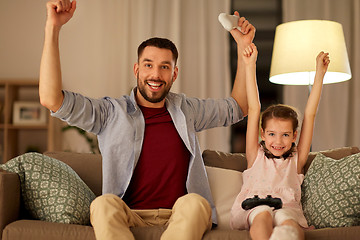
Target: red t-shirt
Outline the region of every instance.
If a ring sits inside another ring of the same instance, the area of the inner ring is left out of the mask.
[[[145,130],[142,151],[140,155],[139,160],[135,169],[129,186],[123,199],[128,206],[132,209],[151,209],[166,208],[171,209],[176,200],[187,193],[186,188],[186,182],[190,158],[190,154],[179,135],[169,113],[165,107],[161,108],[149,108],[140,106],[145,119]]]

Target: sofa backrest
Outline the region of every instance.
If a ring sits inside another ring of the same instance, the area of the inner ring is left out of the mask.
[[[227,153],[219,151],[211,150],[205,150],[203,153],[203,157],[205,165],[208,166],[229,169],[243,172],[247,168],[247,164],[246,157],[244,153]],[[359,147],[341,147],[343,148],[338,148],[321,151],[325,156],[330,157],[334,159],[340,159],[346,156],[354,154],[360,152]],[[320,152],[310,152],[307,162],[304,168],[304,172],[305,174],[314,158]]]
[[[100,154],[83,153],[61,152],[45,152],[44,154],[50,157],[63,161],[76,171],[80,177],[89,187],[95,194],[97,196],[102,195],[102,159]],[[205,150],[203,153],[204,162],[206,166],[235,170],[243,172],[245,170],[247,165],[246,158],[244,153],[228,153],[212,150]],[[359,147],[345,147],[321,151],[325,156],[337,159],[360,152]],[[318,152],[311,152],[304,169],[305,173]]]
[[[71,167],[88,186],[92,190],[96,196],[102,195],[102,159],[100,154],[84,153],[62,152],[45,152],[44,154],[48,156],[62,161]]]

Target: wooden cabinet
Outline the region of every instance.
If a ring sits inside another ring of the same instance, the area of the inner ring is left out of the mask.
[[[24,79],[25,80],[0,79],[0,163],[8,161],[12,158],[29,151],[40,151],[38,152],[61,150],[61,121],[50,116],[50,112],[39,104],[38,85],[38,80]],[[45,120],[41,117],[41,113],[45,114]]]

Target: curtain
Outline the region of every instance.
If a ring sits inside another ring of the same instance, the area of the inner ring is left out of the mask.
[[[320,0],[316,1],[310,0],[283,0],[283,22],[310,19],[330,20],[341,23],[343,27],[352,75],[352,79],[346,82],[326,85],[324,85],[322,95],[316,120],[313,141],[312,150],[316,151],[345,146],[360,146],[360,126],[357,121],[360,117],[360,84],[360,48],[359,44],[360,40],[360,1],[356,0],[345,0],[341,1],[333,0]],[[303,112],[308,96],[308,86],[284,86],[284,103],[295,106]]]
[[[129,92],[136,84],[136,80],[133,74],[133,65],[137,59],[137,47],[144,40],[156,36],[169,38],[177,45],[179,52],[179,76],[173,86],[172,91],[185,93],[188,97],[211,98],[221,98],[230,96],[231,88],[228,32],[223,29],[217,18],[220,12],[230,12],[230,0],[101,0],[89,0],[85,1],[78,1],[77,8],[73,18],[63,27],[60,42],[64,89],[79,92],[87,96],[96,98],[105,96],[118,97]],[[204,131],[198,135],[202,149],[213,149],[223,151],[230,151],[230,128],[218,128]]]

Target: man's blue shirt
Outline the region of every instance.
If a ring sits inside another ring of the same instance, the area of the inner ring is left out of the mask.
[[[128,186],[141,152],[145,128],[144,118],[141,111],[136,102],[135,97],[136,87],[129,96],[125,95],[120,98],[110,98],[94,99],[85,97],[80,94],[64,90],[64,101],[59,110],[51,115],[65,121],[70,125],[75,126],[97,135],[103,162],[103,194],[110,193],[123,197]],[[216,213],[202,157],[202,153],[197,139],[196,132],[215,127],[228,126],[237,122],[243,118],[243,114],[235,100],[231,97],[224,99],[208,99],[188,98],[183,94],[170,93],[166,97],[166,107],[182,140],[191,154],[186,186],[189,193],[197,193],[207,199],[211,205],[213,213],[213,222],[217,224]]]

